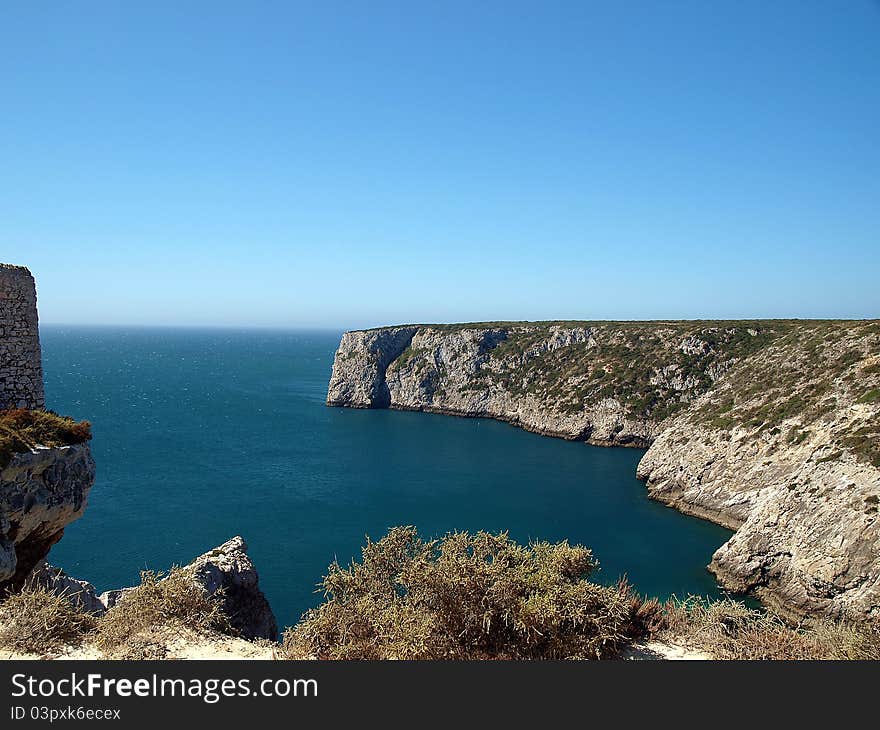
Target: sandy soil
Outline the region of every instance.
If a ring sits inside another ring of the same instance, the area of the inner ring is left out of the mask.
[[[701,651],[693,649],[674,643],[653,641],[635,643],[622,652],[620,658],[624,660],[711,660],[713,657]]]

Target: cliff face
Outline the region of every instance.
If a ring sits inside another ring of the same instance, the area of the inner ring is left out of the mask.
[[[42,559],[47,555],[51,547],[62,537],[65,526],[82,515],[86,505],[87,497],[95,478],[95,465],[87,444],[54,448],[40,448],[30,452],[15,454],[9,464],[0,471],[0,592],[17,587]]]
[[[812,613],[880,619],[880,527],[877,512],[880,486],[880,324],[874,322],[761,322],[601,323],[537,323],[403,327],[345,334],[336,355],[328,398],[329,405],[397,408],[497,418],[539,433],[603,445],[650,445],[637,470],[651,496],[683,511],[737,529],[735,536],[717,551],[710,566],[722,584],[735,591],[752,591],[792,616]]]
[[[845,453],[829,462],[822,460],[835,454],[827,432],[818,431],[800,444],[786,444],[779,436],[755,437],[749,431],[736,429],[730,437],[708,430],[677,426],[661,434],[639,464],[638,476],[647,482],[649,495],[682,511],[729,526],[738,532],[714,554],[710,567],[724,586],[737,592],[753,591],[775,609],[793,616],[818,613],[835,617],[880,618],[880,534],[876,506],[880,489],[880,470]]]
[[[390,396],[386,381],[386,371],[389,364],[398,358],[409,345],[417,328],[413,327],[400,327],[376,330],[349,332],[345,333],[334,363],[333,371],[328,390],[328,404],[363,408],[386,407],[390,404]]]
[[[523,323],[517,324],[401,327],[345,333],[336,354],[328,394],[328,404],[356,407],[385,407],[497,418],[539,433],[601,444],[648,445],[666,416],[682,407],[707,390],[727,367],[779,333],[771,327],[734,323],[703,324],[675,323]]]

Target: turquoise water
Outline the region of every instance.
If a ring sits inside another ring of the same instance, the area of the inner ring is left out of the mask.
[[[357,555],[365,534],[380,537],[390,525],[414,524],[427,536],[455,529],[509,530],[514,539],[568,540],[590,546],[602,564],[599,578],[611,582],[624,572],[641,591],[658,596],[720,593],[705,564],[731,533],[715,525],[682,515],[647,499],[644,486],[633,475],[642,450],[597,448],[531,434],[498,422],[402,412],[328,408],[323,404],[338,332],[294,332],[46,327],[42,331],[47,400],[49,408],[92,421],[98,474],[84,518],[71,525],[49,559],[102,590],[136,583],[140,569],[181,564],[238,533],[245,537],[281,627],[296,621],[302,612],[320,602],[314,587],[334,557],[344,562]]]

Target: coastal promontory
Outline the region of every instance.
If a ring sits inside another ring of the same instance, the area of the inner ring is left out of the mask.
[[[337,350],[327,396],[328,405],[413,410],[498,419],[537,433],[600,445],[649,447],[637,468],[650,496],[679,510],[736,529],[735,535],[716,552],[709,567],[725,587],[738,592],[752,592],[779,611],[792,617],[817,616],[877,621],[880,612],[880,321],[740,320],[734,321],[484,323],[453,325],[407,325],[345,333]]]

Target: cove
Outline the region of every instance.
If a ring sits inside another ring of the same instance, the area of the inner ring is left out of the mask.
[[[589,546],[602,565],[596,579],[611,583],[624,573],[640,592],[660,597],[722,594],[706,567],[714,551],[733,533],[719,526],[684,515],[648,499],[634,472],[643,450],[595,447],[532,434],[500,422],[408,412],[328,408],[323,404],[339,332],[43,326],[42,337],[47,406],[59,412],[92,421],[98,476],[83,519],[70,525],[48,558],[73,576],[93,582],[99,591],[137,583],[139,570],[182,564],[238,533],[245,538],[280,627],[288,626],[322,599],[314,591],[329,562],[358,556],[366,534],[378,539],[391,525],[414,524],[423,536],[439,536],[450,530],[508,530],[515,540],[567,540]]]

